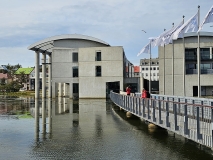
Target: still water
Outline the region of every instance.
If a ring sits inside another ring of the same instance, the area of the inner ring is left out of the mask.
[[[79,159],[94,160],[98,159],[109,160],[128,160],[130,159],[143,160],[204,160],[213,159],[213,155],[210,149],[200,147],[195,143],[189,141],[185,141],[182,137],[169,133],[165,130],[160,128],[153,129],[149,129],[146,123],[135,117],[127,119],[124,112],[119,110],[111,101],[103,99],[82,99],[75,101],[65,98],[60,98],[53,100],[48,99],[36,101],[32,98],[10,97],[0,97],[0,160],[14,160],[55,159],[59,160],[70,159]]]

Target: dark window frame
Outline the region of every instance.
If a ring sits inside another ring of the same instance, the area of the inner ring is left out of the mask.
[[[102,58],[101,55],[101,51],[96,51],[96,55],[95,60],[98,61],[102,61],[101,58]]]
[[[80,76],[77,74],[79,74],[78,71],[78,66],[74,66],[76,67],[72,67],[73,74],[73,78],[76,77]],[[77,69],[77,73],[76,71]]]
[[[101,77],[102,75],[102,71],[101,66],[96,66],[95,69],[95,73],[96,77]]]
[[[72,55],[72,62],[78,62],[78,52],[73,52]],[[77,55],[77,56],[76,57],[76,55]]]

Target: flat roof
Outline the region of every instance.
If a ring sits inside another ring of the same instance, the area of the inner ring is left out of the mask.
[[[77,34],[67,34],[63,35],[60,35],[47,38],[32,44],[27,48],[30,50],[42,52],[50,53],[52,52],[52,48],[54,48],[54,41],[58,40],[69,39],[76,39],[87,40],[96,42],[101,43],[105,45],[110,46],[109,44],[99,39],[89,36]]]

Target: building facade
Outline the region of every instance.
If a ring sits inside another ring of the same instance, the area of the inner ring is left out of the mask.
[[[149,59],[142,59],[140,60],[141,74],[144,79],[150,80],[151,77],[151,81],[158,81],[159,79],[159,59],[157,58],[152,58],[151,61]],[[151,62],[151,65],[150,63]]]
[[[43,56],[42,68],[46,69],[46,65],[48,65],[49,75],[49,79],[51,90],[51,96],[54,98],[58,96],[68,96],[71,98],[75,97],[84,98],[106,98],[110,90],[114,90],[118,92],[124,89],[124,78],[129,76],[127,75],[130,73],[125,71],[126,65],[126,59],[123,47],[117,46],[111,46],[107,43],[103,41],[96,38],[82,35],[75,34],[73,35],[63,35],[51,37],[31,45],[28,49],[35,51],[36,57],[36,66],[40,65],[39,56],[41,52]],[[49,56],[49,63],[46,62],[46,55]],[[39,78],[35,76],[35,81]],[[43,69],[42,72],[46,72]],[[44,90],[42,87],[42,92]]]
[[[197,33],[188,33],[184,35],[184,42],[182,38],[173,41],[173,44],[166,45],[165,47],[158,47],[159,53],[159,69],[160,94],[182,96],[198,96],[198,87],[201,86],[200,93],[201,96],[207,96],[212,95],[213,87],[213,81],[212,83],[213,75],[213,58],[212,54],[213,40],[213,32],[200,32],[200,74],[198,74],[198,59],[197,55],[198,51],[198,38]]]

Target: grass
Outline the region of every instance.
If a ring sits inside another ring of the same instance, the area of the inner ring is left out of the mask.
[[[35,92],[33,91],[20,91],[18,92],[8,92],[4,93],[0,92],[0,95],[4,95],[13,96],[34,96],[35,94]]]

